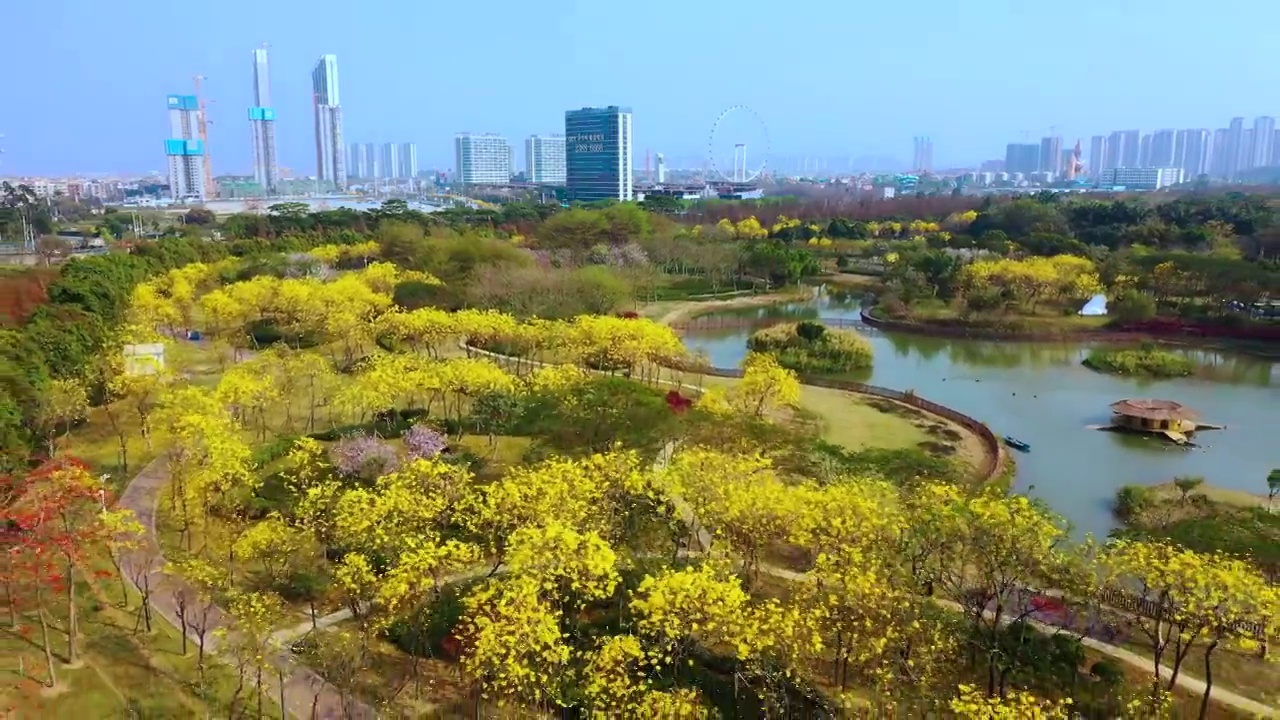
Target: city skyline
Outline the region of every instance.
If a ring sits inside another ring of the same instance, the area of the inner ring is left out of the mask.
[[[728,106],[746,103],[767,120],[774,156],[852,157],[891,154],[905,168],[913,135],[932,138],[935,168],[973,165],[997,156],[1009,140],[1054,135],[1084,140],[1115,128],[1217,128],[1221,118],[1280,115],[1259,89],[1269,85],[1268,32],[1280,9],[1227,7],[1208,15],[1186,1],[1136,0],[1071,8],[1009,3],[852,6],[804,0],[785,14],[757,0],[726,8],[713,3],[694,7],[663,0],[628,10],[576,3],[540,10],[509,2],[495,6],[485,37],[497,47],[517,47],[530,36],[543,37],[536,60],[542,82],[531,83],[493,57],[460,72],[455,58],[468,56],[468,40],[444,29],[466,26],[470,10],[463,7],[400,8],[390,29],[380,13],[350,13],[333,0],[321,0],[301,13],[295,5],[229,1],[157,62],[148,43],[125,43],[83,53],[48,54],[48,47],[98,47],[104,37],[162,37],[183,19],[175,8],[152,0],[109,6],[77,0],[64,0],[54,17],[29,4],[6,9],[6,21],[23,28],[0,51],[11,64],[41,58],[40,73],[18,73],[5,86],[12,112],[0,116],[0,130],[7,135],[4,174],[59,174],[162,171],[164,158],[154,149],[165,125],[154,109],[157,97],[190,92],[192,75],[204,75],[215,173],[250,175],[254,162],[243,108],[254,105],[243,61],[247,50],[269,41],[278,165],[301,177],[316,172],[310,72],[318,56],[329,52],[341,59],[345,132],[350,136],[416,141],[424,167],[451,167],[453,134],[461,128],[489,129],[514,139],[555,127],[565,108],[624,101],[637,112],[636,149],[665,152],[667,159],[697,158],[713,119]],[[857,30],[860,55],[894,57],[893,72],[860,73],[853,93],[829,92],[853,58],[848,44],[818,38],[801,49],[789,46],[751,73],[716,73],[715,82],[692,82],[676,87],[659,79],[740,56],[742,38],[812,36],[816,17],[824,27]],[[1188,28],[1195,27],[1196,61],[1133,83],[1115,71],[1113,48],[1155,47]],[[1016,42],[1064,21],[1092,29],[1067,54],[1026,52]],[[660,27],[664,46],[690,50],[639,54],[617,52],[617,34],[598,32],[625,19],[625,27]],[[17,108],[56,107],[72,86],[79,102],[96,109],[93,143],[72,152],[64,138],[82,136],[81,120],[58,113],[15,112]],[[985,49],[962,64],[946,53],[962,38]],[[807,111],[795,106],[796,97],[823,98]],[[416,74],[431,78],[426,84],[405,82]],[[908,48],[900,39],[909,28],[914,39]],[[1085,98],[1112,97],[1104,107]]]

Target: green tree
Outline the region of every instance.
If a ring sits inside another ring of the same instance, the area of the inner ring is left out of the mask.
[[[574,208],[554,215],[541,225],[536,234],[539,247],[550,249],[564,248],[576,252],[584,252],[596,244],[609,241],[612,229],[608,218],[603,212]]]
[[[1131,288],[1123,291],[1112,303],[1111,311],[1114,316],[1123,322],[1138,322],[1150,319],[1156,315],[1156,305],[1154,299],[1140,290]]]
[[[1185,504],[1188,500],[1190,494],[1204,483],[1204,478],[1197,476],[1179,476],[1174,479],[1174,484],[1180,493],[1180,503]]]

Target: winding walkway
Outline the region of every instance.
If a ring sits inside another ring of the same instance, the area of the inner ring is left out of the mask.
[[[160,492],[170,480],[165,457],[161,456],[149,464],[133,478],[120,497],[118,507],[132,511],[144,528],[144,537],[137,547],[120,554],[120,562],[124,573],[135,585],[144,584],[149,588],[149,600],[154,611],[175,627],[181,629],[193,643],[198,642],[197,634],[178,620],[176,596],[185,593],[195,595],[195,589],[181,577],[166,570],[167,562],[158,541],[156,517]],[[312,720],[371,719],[377,716],[371,707],[332,686],[313,670],[297,662],[288,650],[283,650],[271,659],[271,664],[284,672],[284,700],[289,716]],[[205,647],[208,652],[216,656],[219,644],[214,630],[229,626],[230,618],[222,608],[214,606],[209,616]],[[269,697],[279,700],[279,690],[275,678],[263,678],[270,688]],[[281,639],[278,632],[272,639]]]

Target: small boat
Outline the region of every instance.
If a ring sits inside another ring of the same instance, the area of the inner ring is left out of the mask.
[[[1003,437],[1004,443],[1010,447],[1023,452],[1029,452],[1031,446],[1027,443],[1007,435]]]

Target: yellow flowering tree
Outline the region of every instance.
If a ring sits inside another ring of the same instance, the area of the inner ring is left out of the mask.
[[[1223,644],[1254,650],[1259,644],[1250,632],[1241,628],[1240,623],[1253,623],[1272,633],[1280,617],[1280,591],[1263,577],[1254,566],[1240,559],[1213,553],[1201,553],[1168,543],[1123,540],[1114,542],[1104,550],[1101,560],[1104,576],[1123,592],[1136,591],[1139,598],[1154,610],[1134,616],[1134,622],[1151,643],[1154,680],[1157,692],[1167,652],[1171,670],[1165,689],[1172,693],[1184,661],[1192,649],[1198,647],[1203,649],[1205,688],[1199,716],[1205,717],[1213,683],[1212,663],[1215,650]]]
[[[1020,691],[1011,691],[1003,697],[989,696],[973,686],[961,685],[958,689],[958,696],[950,702],[950,708],[957,718],[964,720],[1067,720],[1070,716],[1071,700],[1055,701],[1045,700],[1028,693]]]
[[[729,401],[742,411],[757,417],[763,417],[784,407],[792,407],[798,404],[801,390],[799,379],[794,372],[781,366],[771,355],[763,353],[748,353],[743,362],[743,378],[729,392]]]

